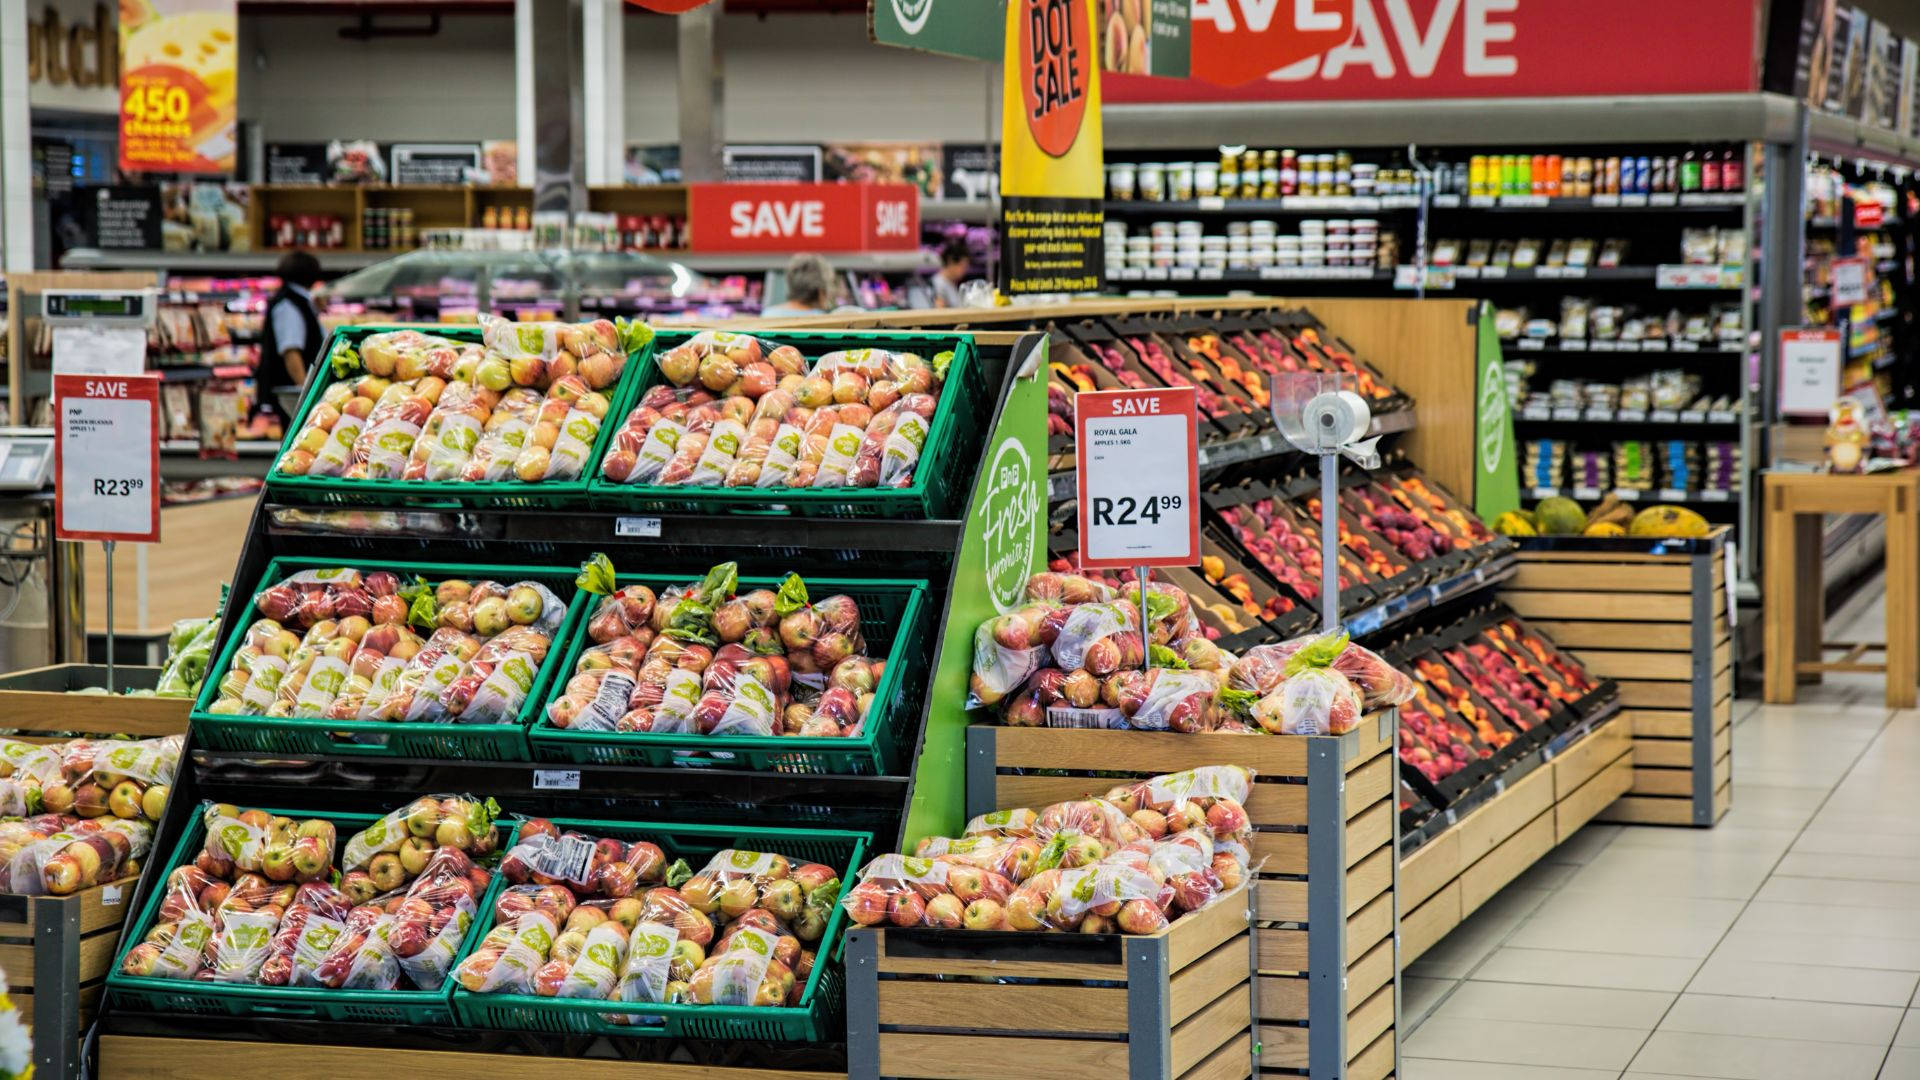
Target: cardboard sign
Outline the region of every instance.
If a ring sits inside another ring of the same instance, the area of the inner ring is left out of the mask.
[[[1143,566],[1192,566],[1200,562],[1196,389],[1183,388],[1083,392],[1075,396],[1075,417],[1080,565],[1092,569]]]
[[[163,12],[150,4],[123,6],[120,20],[121,68],[118,164],[126,172],[231,173],[235,170],[237,23],[236,0],[176,0]]]
[[[1101,75],[1093,8],[1088,0],[1009,0],[1007,13],[1002,102],[1001,213],[1001,289],[1009,295],[1090,292],[1101,289],[1105,265],[1103,223],[1104,168],[1101,115]]]
[[[56,536],[63,540],[158,542],[160,525],[158,374],[133,376],[61,375],[54,376],[56,420],[55,441]]]
[[[695,184],[689,186],[689,222],[696,251],[842,252],[876,250],[915,250],[919,243],[919,199],[914,187],[903,184]]]
[[[1129,76],[1113,76],[1107,98],[1114,102],[1265,100],[1359,100],[1745,92],[1757,88],[1758,23],[1751,0],[1612,0],[1601,15],[1572,0],[1212,0],[1195,0],[1191,12],[1192,79],[1182,81]],[[1648,27],[1658,27],[1659,50],[1647,49]]]
[[[1782,328],[1779,338],[1779,413],[1825,418],[1841,390],[1842,364],[1842,334],[1837,328]]]

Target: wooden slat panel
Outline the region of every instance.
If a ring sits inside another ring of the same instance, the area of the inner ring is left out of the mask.
[[[1638,651],[1583,649],[1578,652],[1578,658],[1596,677],[1620,679],[1689,679],[1692,673],[1692,654],[1677,652]],[[1621,639],[1620,644],[1630,643],[1632,639]]]
[[[83,934],[110,927],[119,927],[128,915],[128,903],[139,880],[137,874],[106,885],[92,887],[68,897],[41,896],[28,899],[24,919],[18,922],[0,921],[0,941],[32,942],[40,905],[78,904],[80,912],[80,929]],[[110,904],[102,902],[110,896],[115,901]]]
[[[288,1069],[288,1048],[285,1043],[118,1035],[103,1035],[100,1040],[100,1075],[104,1077],[138,1077],[142,1080],[204,1080],[214,1062],[218,1074],[232,1076],[285,1074]],[[474,1077],[499,1075],[504,1071],[502,1056],[494,1053],[400,1049],[383,1046],[300,1044],[299,1072],[311,1076],[404,1076],[409,1080],[470,1080]],[[636,1065],[626,1060],[518,1055],[511,1059],[511,1074],[519,1080],[626,1080],[636,1074]],[[650,1080],[832,1080],[844,1073],[657,1063],[642,1066]],[[1124,1044],[1092,1044],[1121,1046],[1122,1055],[1117,1069],[1107,1079],[1125,1074]]]
[[[1359,959],[1350,961],[1348,968],[1346,1003],[1350,1010],[1378,989],[1388,984],[1393,978],[1393,944],[1390,938],[1378,943]]]
[[[1293,1025],[1261,1024],[1258,1029],[1262,1047],[1261,1060],[1262,1076],[1268,1076],[1273,1069],[1305,1070],[1310,1067],[1308,1027]]]
[[[1730,808],[1731,800],[1730,783],[1719,787],[1716,791],[1714,799],[1714,814],[1716,823]]]
[[[1255,932],[1259,953],[1258,963],[1260,972],[1299,973],[1307,970],[1309,950],[1308,931],[1299,929],[1256,928]]]
[[[1275,874],[1306,875],[1307,871],[1307,836],[1303,833],[1285,833],[1256,830],[1249,845],[1255,865],[1264,863],[1261,868],[1264,873]]]
[[[1632,757],[1623,756],[1555,806],[1556,843],[1564,842],[1602,810],[1627,791],[1632,785],[1636,766]]]
[[[1462,866],[1458,829],[1446,829],[1407,856],[1401,863],[1399,888],[1402,911],[1411,910],[1457,876]]]
[[[1347,778],[1344,796],[1347,818],[1352,819],[1381,799],[1387,798],[1391,792],[1395,773],[1395,762],[1391,755],[1382,754],[1350,773]],[[1293,785],[1303,790],[1305,785]]]
[[[1251,1036],[1249,1031],[1232,1040],[1183,1076],[1179,1080],[1245,1080],[1252,1075]]]
[[[1731,773],[1730,754],[1716,759],[1713,769],[1713,778],[1716,788],[1730,781]]]
[[[1307,738],[1262,739],[1230,734],[1124,731],[1092,731],[1079,729],[995,727],[996,767],[1083,769],[1096,761],[1101,769],[1157,775],[1229,761],[1243,765],[1269,778],[1306,776]]]
[[[1345,764],[1349,773],[1372,760],[1374,756],[1391,751],[1394,729],[1389,712],[1377,711],[1363,716],[1356,729],[1342,738],[1347,740]],[[1382,717],[1387,717],[1387,722],[1382,723]],[[1225,738],[1238,737],[1229,735]]]
[[[1680,554],[1624,551],[1618,552],[1541,550],[1516,552],[1516,558],[1523,563],[1551,562],[1601,564],[1615,563],[1668,564],[1676,560],[1690,559],[1690,555]]]
[[[1122,782],[1111,778],[1072,776],[1039,776],[1003,774],[996,777],[995,801],[998,806],[1044,806],[1054,802],[1069,801],[1104,792]],[[1265,783],[1256,781],[1246,807],[1252,822],[1257,825],[1302,825],[1306,824],[1307,786],[1295,783]]]
[[[1691,621],[1691,597],[1685,594],[1591,593],[1568,591],[1503,591],[1500,597],[1524,618],[1587,620]]]
[[[1557,565],[1551,560],[1521,559],[1514,576],[1501,586],[1503,592],[1526,590],[1550,591],[1565,590],[1604,592],[1651,592],[1688,593],[1691,589],[1691,568],[1683,555],[1678,562],[1661,564],[1583,562],[1576,567]]]
[[[1552,815],[1548,814],[1540,817],[1503,843],[1499,848],[1465,870],[1460,874],[1462,916],[1469,915],[1554,846],[1555,830]]]
[[[1000,961],[941,958],[898,957],[888,955],[886,935],[881,932],[877,947],[877,970],[884,974],[947,975],[1002,978],[1065,979],[1088,981],[1106,981],[1125,982],[1127,975],[1124,964],[1066,963],[1043,961]]]
[[[1561,800],[1622,754],[1631,751],[1631,738],[1627,728],[1616,717],[1597,728],[1564,751],[1551,762],[1554,778],[1554,796]]]
[[[1393,909],[1391,893],[1378,897],[1358,913],[1348,919],[1346,949],[1348,958],[1361,956],[1375,944],[1388,937],[1393,931]]]
[[[1248,906],[1243,886],[1222,896],[1212,904],[1177,920],[1163,933],[1167,941],[1169,973],[1178,973],[1188,965],[1213,951],[1218,945],[1244,932],[1249,925]]]
[[[1654,622],[1538,619],[1529,621],[1529,625],[1562,647],[1579,652],[1584,649],[1617,647],[1623,642],[1632,642],[1636,647],[1654,650],[1689,651],[1692,647],[1692,626],[1690,621]],[[1726,625],[1723,618],[1716,621],[1716,631],[1725,633]]]
[[[1693,744],[1692,739],[1652,739],[1636,738],[1634,742],[1634,754],[1633,761],[1636,768],[1662,768],[1691,767]]]
[[[1307,918],[1307,883],[1303,881],[1278,879],[1263,876],[1258,890],[1259,922],[1304,922]],[[1376,885],[1383,870],[1376,861],[1379,851],[1348,870],[1347,891],[1350,913],[1380,892]],[[1385,868],[1390,878],[1391,864]]]
[[[1598,820],[1629,824],[1692,825],[1692,806],[1690,798],[1655,796],[1642,796],[1629,794],[1618,799],[1599,815]]]
[[[1385,1080],[1393,1071],[1395,1057],[1393,1032],[1389,1031],[1376,1038],[1374,1042],[1353,1057],[1346,1073],[1346,1080]]]
[[[1347,1037],[1349,1047],[1365,1046],[1393,1025],[1394,1017],[1394,988],[1389,985],[1376,990],[1371,997],[1349,1014]]]
[[[1619,680],[1620,701],[1625,709],[1673,709],[1686,708],[1691,705],[1691,683],[1684,681],[1653,681]]]
[[[1394,854],[1391,845],[1380,847],[1351,868],[1348,873],[1346,894],[1347,914],[1351,915],[1392,886]]]
[[[1168,997],[1171,1021],[1177,1024],[1232,987],[1249,979],[1251,961],[1251,945],[1244,934],[1223,943],[1206,956],[1173,976],[1169,981]]]
[[[1346,864],[1350,867],[1372,854],[1374,850],[1391,842],[1392,836],[1394,805],[1392,800],[1383,798],[1370,809],[1353,818],[1346,828]]]
[[[1691,796],[1694,772],[1690,769],[1637,769],[1630,792],[1634,795],[1675,796]]]
[[[1243,982],[1186,1020],[1174,1026],[1170,1040],[1172,1074],[1178,1075],[1197,1065],[1250,1026],[1251,987]]]
[[[1409,965],[1459,924],[1462,918],[1460,903],[1460,887],[1457,879],[1451,881],[1410,913],[1403,915],[1400,928],[1402,967]]]
[[[1260,1019],[1267,1020],[1297,1021],[1306,1019],[1309,1009],[1308,1003],[1309,981],[1305,977],[1293,976],[1259,975],[1259,1003]]]
[[[920,1027],[952,1027],[964,1020],[964,1027],[1011,1032],[1036,1030],[1123,1035],[1129,1030],[1126,989],[1079,986],[1002,984],[989,983],[882,980],[878,981],[878,1015],[881,1025]]]
[[[1128,1044],[1124,1042],[881,1032],[878,1038],[881,1075],[939,1080],[977,1080],[985,1063],[1020,1063],[1021,1069],[1035,1076],[1061,1077],[1070,1080],[1105,1080],[1128,1075]],[[630,1073],[634,1066],[623,1063]]]
[[[1554,783],[1550,765],[1538,768],[1468,814],[1449,831],[1459,832],[1459,861],[1464,868],[1497,847],[1500,843],[1550,808],[1554,799]]]

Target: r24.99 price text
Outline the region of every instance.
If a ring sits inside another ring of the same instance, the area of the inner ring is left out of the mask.
[[[1091,500],[1093,513],[1092,522],[1096,525],[1129,525],[1145,523],[1159,524],[1163,511],[1178,511],[1183,505],[1183,495],[1159,495],[1136,500],[1132,497],[1107,498],[1097,497]]]

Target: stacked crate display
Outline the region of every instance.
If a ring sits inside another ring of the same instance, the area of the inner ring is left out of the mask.
[[[1254,737],[1245,735],[1063,730],[976,725],[968,730],[967,797],[969,813],[1071,799],[1136,778],[1212,764],[1235,763],[1253,770],[1256,782],[1247,809],[1256,831],[1251,853],[1257,872],[1254,938],[1258,970],[1253,1001],[1261,1075],[1380,1080],[1396,1073],[1395,836],[1393,739],[1396,717],[1388,711],[1365,716],[1357,729],[1341,736]]]
[[[131,876],[123,881],[92,887],[68,896],[0,895],[0,970],[4,971],[10,995],[33,1034],[33,1060],[37,1076],[57,1080],[81,1077],[80,1042],[97,1009],[136,881]]]
[[[1623,713],[1634,740],[1634,778],[1629,792],[1600,816],[1608,821],[1712,826],[1730,807],[1733,657],[1727,587],[1730,529],[1722,526],[1700,539],[1546,538],[1523,540],[1519,571],[1502,591],[1502,598],[1557,643],[1573,652],[1597,676],[1618,680]]]

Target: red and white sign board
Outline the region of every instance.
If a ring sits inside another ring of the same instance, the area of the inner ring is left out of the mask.
[[[1866,303],[1870,295],[1871,270],[1865,257],[1834,258],[1829,265],[1830,305],[1835,310]]]
[[[691,184],[689,188],[689,220],[692,247],[697,251],[843,252],[882,250],[916,250],[919,245],[919,191],[909,184],[770,183]]]
[[[1078,496],[1079,560],[1088,569],[1146,566],[1191,566],[1200,563],[1196,389],[1182,388],[1082,392],[1074,397]]]
[[[1841,354],[1842,336],[1837,328],[1782,328],[1779,338],[1779,412],[1785,415],[1826,417],[1841,390],[1842,368]]]
[[[57,421],[55,438],[56,536],[63,540],[158,542],[160,533],[159,433],[159,375],[86,375],[55,375],[54,390]]]
[[[1753,0],[1612,0],[1596,6],[1589,0],[1194,0],[1190,33],[1192,80],[1178,80],[1109,74],[1103,82],[1106,103],[1255,100],[1359,100],[1744,92],[1756,89],[1759,22]]]
[[[1854,203],[1854,223],[1857,229],[1876,229],[1881,227],[1885,220],[1885,207],[1876,200],[1866,199]]]

